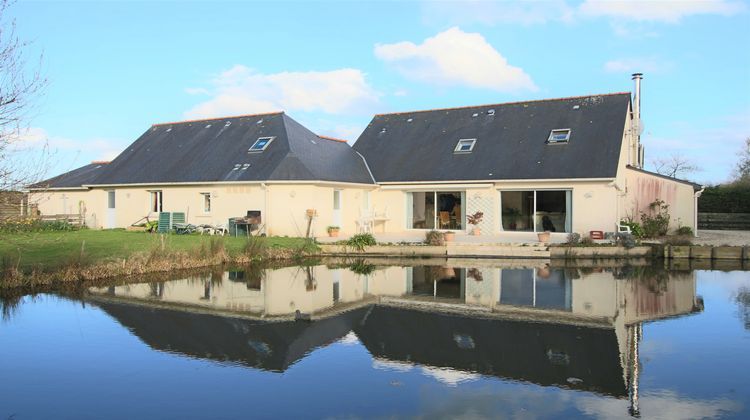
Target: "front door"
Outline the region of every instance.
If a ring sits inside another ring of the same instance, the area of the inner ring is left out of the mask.
[[[105,228],[108,229],[112,229],[116,227],[116,201],[115,192],[116,191],[112,190],[107,192],[107,212]]]

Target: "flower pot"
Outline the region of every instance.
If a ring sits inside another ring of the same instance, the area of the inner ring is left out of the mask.
[[[328,231],[329,238],[330,237],[338,237],[339,235],[339,230],[337,229],[333,230]]]
[[[549,242],[550,238],[550,232],[548,231],[544,231],[546,232],[539,232],[538,234],[538,238],[539,242],[545,243]]]
[[[446,242],[450,242],[454,241],[455,237],[455,233],[453,232],[445,232],[444,234],[444,238]]]
[[[481,228],[475,227],[471,229],[471,235],[478,236],[482,235],[481,234]]]

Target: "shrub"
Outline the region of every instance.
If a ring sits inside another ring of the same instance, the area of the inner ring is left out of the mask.
[[[360,251],[363,251],[366,246],[372,246],[377,245],[377,242],[373,235],[369,233],[362,233],[352,236],[348,241],[347,239],[346,244],[355,248]]]
[[[625,232],[618,232],[616,235],[616,243],[628,249],[634,248],[637,244],[636,240],[633,234]]]
[[[732,184],[728,185],[723,185],[707,187],[701,195],[698,201],[698,211],[702,213],[706,212],[713,213],[750,213],[750,186],[739,184]]]
[[[691,227],[687,226],[680,226],[676,231],[676,235],[683,236],[694,236],[694,233]]]
[[[581,238],[580,243],[580,245],[587,246],[594,245],[595,243],[593,239],[592,239],[588,236]]]
[[[261,259],[267,255],[268,247],[267,241],[265,237],[253,236],[249,236],[246,241],[243,250],[244,254],[252,259]]]
[[[692,239],[690,236],[678,235],[672,235],[665,238],[664,243],[665,245],[680,246],[688,246],[692,245]]]
[[[622,221],[621,224],[629,227],[632,235],[637,238],[641,238],[644,237],[644,232],[642,227],[641,224],[635,221],[631,220],[625,220],[627,221]]]
[[[81,229],[81,227],[71,224],[66,221],[44,221],[37,219],[14,219],[0,222],[0,233],[20,233],[43,232],[66,231],[72,231]]]
[[[581,236],[579,233],[571,232],[573,233],[568,234],[566,242],[569,245],[576,245],[580,243],[581,241]]]
[[[669,207],[664,201],[657,199],[649,205],[649,214],[641,213],[641,219],[644,237],[652,238],[666,235],[669,227],[670,215],[668,211]]]
[[[349,266],[349,270],[357,274],[366,276],[371,274],[376,268],[375,265],[367,263],[364,259],[357,259]]]
[[[425,242],[426,244],[436,246],[441,246],[445,245],[445,241],[443,233],[435,230],[433,230],[426,233]]]

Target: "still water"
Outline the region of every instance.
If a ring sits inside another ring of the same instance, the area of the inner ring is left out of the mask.
[[[750,273],[742,271],[666,271],[640,265],[556,268],[532,261],[419,261],[416,267],[405,261],[361,260],[271,269],[238,269],[148,283],[117,282],[110,286],[90,288],[82,298],[40,294],[4,302],[0,333],[0,419],[69,418],[477,418],[750,418]]]

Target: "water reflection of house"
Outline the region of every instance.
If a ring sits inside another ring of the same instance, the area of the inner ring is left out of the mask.
[[[472,373],[591,391],[621,397],[629,394],[637,412],[639,364],[638,353],[642,322],[692,313],[699,308],[694,275],[618,269],[564,270],[546,267],[460,267],[443,263],[430,266],[409,267],[391,266],[355,272],[347,268],[294,267],[258,272],[228,272],[155,284],[140,284],[92,289],[93,301],[154,348],[274,370],[283,370],[312,349],[330,343],[352,331],[379,361],[452,369]],[[289,321],[296,311],[314,315],[314,323]],[[205,310],[236,313],[252,320],[217,316]],[[174,310],[200,307],[201,311]],[[260,318],[271,319],[282,322],[264,322]],[[122,303],[139,303],[143,307]]]

